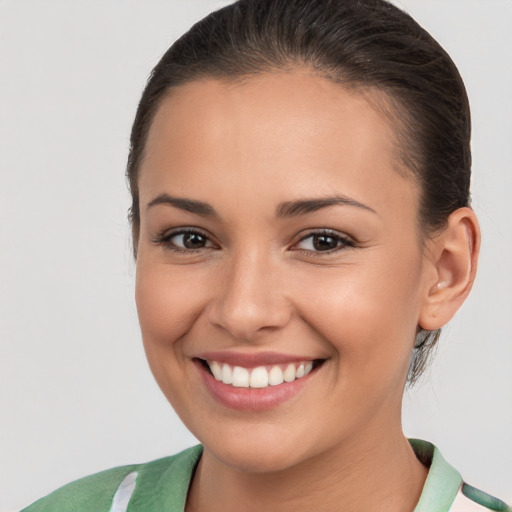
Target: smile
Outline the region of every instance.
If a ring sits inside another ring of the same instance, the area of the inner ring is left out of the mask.
[[[196,354],[192,359],[198,371],[205,388],[216,401],[226,407],[243,411],[256,411],[267,410],[278,406],[298,396],[309,384],[324,366],[326,359],[316,359],[286,354],[281,354],[270,352],[252,354],[226,351]]]
[[[209,369],[214,378],[218,381],[231,386],[239,388],[255,388],[260,389],[272,386],[278,386],[284,383],[289,383],[308,375],[319,363],[315,361],[305,361],[283,365],[259,366],[251,369],[240,366],[236,366],[212,360],[204,362]]]

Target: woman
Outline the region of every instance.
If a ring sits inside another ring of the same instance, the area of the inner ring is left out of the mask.
[[[478,223],[469,205],[470,123],[466,92],[454,64],[438,44],[409,17],[384,1],[242,0],[205,18],[170,48],[156,67],[141,100],[132,132],[128,172],[133,201],[131,215],[137,271],[137,306],[145,350],[154,375],[166,397],[203,446],[152,463],[113,469],[67,486],[25,510],[270,510],[390,510],[405,511],[510,510],[505,504],[465,484],[431,444],[404,438],[400,420],[403,386],[417,380],[440,333],[468,295],[475,277],[480,238]]]

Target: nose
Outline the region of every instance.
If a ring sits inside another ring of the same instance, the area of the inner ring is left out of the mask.
[[[286,298],[283,287],[282,272],[266,258],[254,252],[253,254],[241,254],[226,264],[225,268],[217,277],[218,285],[214,291],[214,296],[208,311],[208,319],[213,325],[226,331],[233,337],[239,340],[254,342],[260,339],[263,335],[277,330],[287,325],[291,317],[291,304]]]

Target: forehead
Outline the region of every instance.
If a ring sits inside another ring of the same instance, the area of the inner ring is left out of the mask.
[[[384,104],[384,95],[368,89],[349,89],[310,72],[288,72],[264,73],[234,81],[211,79],[197,80],[172,89],[160,104],[150,129],[147,144],[148,154],[165,136],[169,139],[205,136],[203,140],[228,144],[226,137],[228,130],[233,131],[230,140],[239,140],[247,134],[256,135],[252,143],[264,142],[265,133],[279,136],[282,142],[302,140],[315,144],[323,137],[326,150],[330,140],[343,139],[347,145],[367,145],[366,149],[384,152],[390,151],[394,142],[394,134],[389,120],[378,107]],[[216,135],[220,140],[214,141]]]
[[[211,79],[196,81],[174,88],[162,102],[155,116],[149,132],[140,177],[140,196],[159,192],[162,187],[173,187],[172,192],[189,195],[192,186],[195,194],[210,199],[211,187],[221,184],[223,191],[229,189],[238,196],[272,182],[272,193],[304,196],[337,192],[356,196],[366,189],[365,195],[372,191],[380,201],[401,192],[395,188],[413,187],[412,180],[404,180],[402,173],[396,171],[398,165],[394,132],[389,120],[368,96],[308,72],[268,73],[233,82]]]

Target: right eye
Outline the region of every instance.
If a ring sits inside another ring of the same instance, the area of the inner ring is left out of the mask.
[[[162,245],[178,252],[198,251],[207,248],[214,247],[214,245],[210,239],[204,233],[190,229],[182,229],[169,232],[166,232],[158,236],[154,241],[157,245]]]

